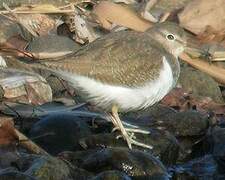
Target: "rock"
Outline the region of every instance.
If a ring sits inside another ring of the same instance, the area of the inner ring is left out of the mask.
[[[165,130],[167,130],[173,134],[177,139],[179,144],[180,150],[178,161],[182,161],[187,158],[193,153],[194,149],[194,145],[195,145],[200,142],[207,132],[209,127],[209,122],[208,117],[196,111],[183,111],[185,112],[180,112],[173,114],[168,115],[167,117],[161,118],[159,126]]]
[[[224,0],[217,0],[213,1],[209,0],[199,0],[197,1],[191,1],[178,16],[179,17],[180,25],[195,34],[199,34],[204,32],[206,30],[207,26],[210,26],[217,31],[221,31],[225,29],[224,20],[225,22],[225,11]]]
[[[40,36],[33,39],[28,45],[26,49],[27,51],[31,53],[36,57],[40,59],[56,58],[59,57],[64,56],[73,52],[74,52],[80,48],[80,45],[79,45],[75,42],[67,37],[63,36],[53,35],[46,35],[44,36]]]
[[[21,30],[18,24],[16,24],[6,18],[2,16],[0,16],[0,30],[1,28],[0,35],[0,43],[4,43],[11,37],[18,34],[22,34]],[[2,5],[1,3],[0,7]]]
[[[0,170],[3,169],[8,168],[12,166],[12,164],[15,164],[19,158],[19,156],[15,149],[16,148],[12,145],[6,145],[8,146],[4,145],[5,146],[1,145],[0,148]]]
[[[106,149],[100,149],[77,152],[71,153],[73,152],[64,153],[64,157],[74,165],[96,174],[100,173],[106,170],[115,170],[120,171],[125,173],[132,178],[138,177],[149,178],[155,175],[161,175],[167,177],[167,172],[165,168],[161,162],[153,156],[151,154],[147,153],[137,150],[130,150],[126,148],[108,148]]]
[[[83,169],[75,167],[71,168],[71,175],[73,180],[78,180],[76,179],[83,180],[90,180],[93,176],[93,174]]]
[[[101,173],[100,173],[96,176],[91,179],[92,180],[131,180],[131,178],[129,176],[122,172],[113,170],[114,171],[105,171]]]
[[[197,98],[208,97],[212,98],[215,102],[222,103],[223,101],[222,95],[218,84],[213,78],[208,75],[189,66],[185,65],[181,67],[181,72],[178,83],[180,84],[182,88],[188,92],[192,92],[193,96],[194,96]]]
[[[148,154],[152,154],[157,157],[167,166],[172,165],[176,163],[178,157],[177,155],[179,152],[179,146],[176,139],[171,134],[162,132],[155,130],[154,130],[148,135],[135,134],[136,140],[145,144],[153,146],[153,150],[150,150],[145,148],[134,146],[131,147],[136,150],[140,150],[150,153]],[[92,135],[81,139],[80,142],[81,146],[85,148],[86,149],[92,149],[105,147],[109,148],[122,147],[127,148],[127,143],[122,139],[116,139],[116,134],[112,134],[110,133],[106,134],[100,133],[101,134]]]
[[[54,179],[55,180],[61,180],[63,179],[72,180],[72,170],[66,163],[59,159],[55,158],[51,156],[43,156],[27,154],[20,152],[18,157],[17,160],[12,163],[11,162],[11,167],[8,168],[0,171],[0,179],[5,179],[32,180],[39,179],[50,180]]]
[[[175,173],[173,177],[177,179],[213,179],[216,177],[217,171],[217,164],[216,162],[211,155],[205,155],[205,156],[195,159],[192,160],[184,164],[179,165],[174,168]]]
[[[13,170],[9,170],[7,171],[3,171],[5,172],[0,171],[0,179],[3,180],[35,180],[37,179],[33,177],[21,172]]]
[[[56,113],[45,116],[41,120],[34,124],[30,131],[30,136],[34,138],[37,137],[40,137],[34,140],[34,141],[47,151],[50,153],[55,155],[63,151],[75,150],[80,148],[78,142],[81,137],[84,137],[90,135],[91,133],[90,129],[86,123],[83,119],[76,115],[71,114],[67,113]]]
[[[46,102],[48,102],[52,100],[52,92],[50,87],[47,83],[44,78],[43,78],[37,74],[25,71],[15,69],[7,68],[3,68],[0,72],[0,85],[1,87],[4,91],[4,98],[6,98],[12,101],[16,101],[25,103],[42,104]]]
[[[48,156],[42,156],[33,160],[31,167],[25,171],[25,173],[38,179],[50,180],[55,179],[53,180],[72,179],[69,168],[62,160],[52,157]]]
[[[139,141],[149,144],[153,145],[153,151],[152,153],[156,156],[160,157],[160,159],[165,165],[169,165],[174,164],[177,160],[181,161],[191,154],[193,150],[193,146],[202,139],[202,137],[206,134],[210,124],[209,120],[207,116],[196,111],[191,111],[177,112],[167,107],[157,105],[142,114],[138,113],[134,114],[130,114],[129,116],[125,116],[126,121],[134,123],[140,127],[151,128],[150,133],[147,137],[146,134],[144,139],[142,135],[136,134]],[[177,154],[180,154],[178,158]]]
[[[182,136],[200,136],[206,134],[207,130],[209,126],[209,121],[207,116],[200,113],[196,111],[185,111],[183,112],[172,113],[165,116],[156,118],[155,121],[152,122],[152,127],[153,127],[169,131],[171,133],[175,136],[177,137]]]
[[[178,10],[184,7],[187,3],[191,1],[192,0],[158,0],[155,6],[154,6],[150,9],[150,13],[154,15],[156,17],[161,16],[166,13],[170,12],[170,13],[174,11]]]
[[[204,143],[206,152],[212,153],[213,156],[216,160],[219,165],[219,170],[221,173],[225,173],[224,166],[225,168],[225,162],[224,164],[225,156],[225,128],[220,128],[222,127],[215,126],[208,134],[207,139]]]

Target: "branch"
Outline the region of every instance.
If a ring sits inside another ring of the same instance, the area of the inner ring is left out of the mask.
[[[185,53],[184,53],[179,56],[181,60],[182,60],[199,70],[206,73],[207,74],[211,76],[217,81],[222,84],[225,85],[225,69],[212,64],[210,64],[201,59],[197,58],[193,59]]]

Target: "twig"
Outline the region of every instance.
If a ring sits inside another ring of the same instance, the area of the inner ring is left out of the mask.
[[[182,60],[186,62],[192,66],[200,70],[201,71],[206,73],[211,76],[217,81],[222,84],[225,85],[225,69],[212,64],[210,64],[206,62],[205,61],[198,58],[193,59],[185,53],[184,53],[179,56],[181,59]]]
[[[50,155],[47,152],[33,142],[23,134],[16,129],[15,130],[16,133],[19,138],[20,145],[25,148],[36,154],[46,155]]]
[[[4,10],[6,11],[0,11],[0,14],[10,14],[12,12],[16,14],[62,14],[73,13],[73,10],[62,10],[58,9],[60,10],[26,10],[14,11],[10,11]]]
[[[167,12],[163,14],[162,17],[160,17],[159,23],[165,22],[171,14],[170,12]]]

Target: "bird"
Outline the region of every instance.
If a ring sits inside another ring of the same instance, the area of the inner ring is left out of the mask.
[[[126,31],[113,32],[101,37],[90,43],[82,47],[77,51],[63,58],[55,60],[40,61],[37,67],[47,69],[57,76],[68,82],[76,91],[86,101],[108,113],[112,122],[116,129],[120,131],[122,136],[131,150],[134,145],[150,148],[152,147],[137,141],[133,138],[128,128],[125,128],[119,116],[119,112],[126,112],[142,110],[153,105],[158,102],[175,87],[180,73],[180,66],[178,57],[185,49],[187,45],[187,37],[183,28],[176,24],[171,22],[163,22],[155,25],[144,32]]]

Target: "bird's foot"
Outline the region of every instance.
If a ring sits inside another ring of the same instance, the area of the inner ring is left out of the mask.
[[[127,131],[126,132],[136,133],[145,134],[149,134],[151,133],[147,130],[134,128],[123,128]],[[114,127],[112,130],[112,132],[114,132],[118,130],[120,130],[120,128],[118,127]]]
[[[150,132],[146,130],[134,128],[125,128],[122,126],[115,126],[112,131],[115,132],[113,131],[119,130],[121,133],[121,135],[116,136],[117,139],[122,138],[127,142],[129,148],[132,149],[132,145],[134,145],[139,146],[145,148],[152,149],[154,148],[150,145],[145,144],[137,141],[135,140],[136,138],[134,134],[134,133],[149,134],[150,134]]]
[[[153,149],[154,148],[150,145],[145,144],[137,141],[135,140],[136,138],[134,135],[134,133],[131,133],[131,135],[126,134],[128,135],[126,136],[120,135],[116,136],[117,139],[122,138],[124,138],[127,142],[128,145],[130,149],[132,149],[132,145],[136,145],[137,146],[149,149]]]
[[[135,128],[131,128],[129,133],[129,130],[125,128],[124,127],[119,117],[118,112],[118,108],[115,106],[113,106],[112,109],[112,116],[111,114],[110,118],[112,122],[118,131],[119,130],[121,133],[121,137],[123,137],[126,141],[128,145],[129,148],[132,149],[132,145],[134,145],[150,149],[154,148],[152,146],[141,143],[135,140],[135,137],[133,132],[137,132],[147,134],[145,133],[149,134],[149,132],[145,131],[144,131],[141,129]]]

